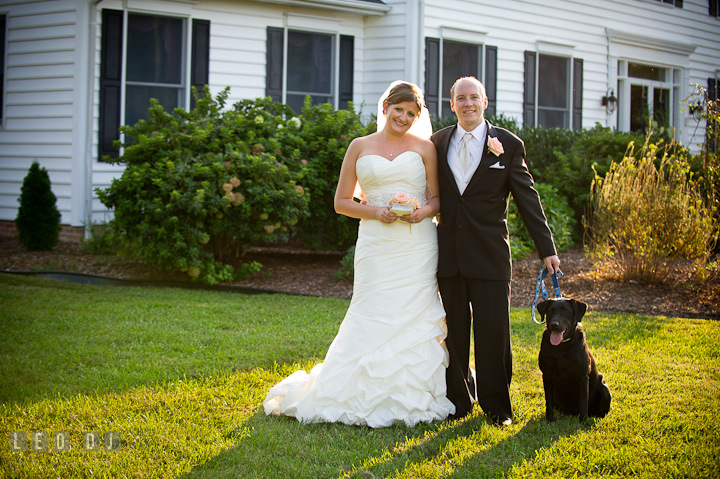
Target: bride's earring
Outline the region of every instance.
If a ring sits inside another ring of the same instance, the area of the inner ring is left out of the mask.
[[[387,110],[385,108],[383,111],[383,115],[386,115],[387,114]]]

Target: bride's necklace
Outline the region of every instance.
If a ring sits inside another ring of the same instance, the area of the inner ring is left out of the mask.
[[[395,150],[397,150],[399,146],[403,143],[404,143],[405,137],[405,135],[402,140],[395,146],[389,154],[389,155],[392,159]],[[383,132],[383,136],[385,140],[388,144],[389,147],[390,145],[390,143],[384,133]]]

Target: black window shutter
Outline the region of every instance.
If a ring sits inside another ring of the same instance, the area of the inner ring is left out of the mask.
[[[431,115],[438,116],[439,106],[439,83],[440,41],[438,38],[426,37],[426,62],[425,67],[426,71],[425,84],[425,101],[428,111]]]
[[[573,105],[572,126],[573,130],[579,131],[582,130],[582,111],[583,89],[583,59],[573,59],[573,94],[572,101]]]
[[[267,27],[267,48],[266,71],[266,96],[270,97],[275,101],[282,102],[283,75],[283,66],[284,60],[283,56],[284,40],[284,29],[275,27]]]
[[[340,54],[339,77],[339,104],[338,109],[347,109],[349,104],[353,99],[354,65],[354,36],[340,35]]]
[[[675,6],[679,8],[683,8],[683,0],[675,0]]]
[[[719,1],[717,0],[709,0],[709,15],[713,17],[717,17],[718,15],[718,5]]]
[[[102,30],[100,71],[99,139],[98,146],[99,159],[106,155],[116,159],[119,155],[118,150],[113,147],[113,142],[119,138],[121,98],[122,45],[123,11],[103,9],[102,14]]]
[[[485,65],[485,79],[484,84],[488,101],[488,106],[485,112],[486,116],[494,116],[498,113],[496,112],[497,90],[497,52],[498,48],[493,46],[486,46]]]
[[[524,94],[524,103],[523,126],[534,126],[535,112],[536,107],[535,102],[536,66],[536,52],[529,51],[525,51]]]
[[[192,24],[192,36],[191,77],[191,86],[196,88],[199,94],[202,94],[204,86],[209,83],[209,63],[210,41],[210,21],[206,20],[193,19]],[[195,101],[193,97],[191,100],[191,110],[195,105]]]

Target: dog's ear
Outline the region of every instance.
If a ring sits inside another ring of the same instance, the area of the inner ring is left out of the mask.
[[[537,304],[536,307],[541,316],[541,319],[544,320],[546,311],[550,303],[548,299]]]
[[[571,299],[574,311],[574,314],[576,322],[580,322],[584,315],[587,310],[587,304],[577,300]]]

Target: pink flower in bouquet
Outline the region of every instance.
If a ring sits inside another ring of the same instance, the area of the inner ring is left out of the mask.
[[[229,183],[234,187],[238,187],[241,183],[241,181],[236,177],[232,177],[231,179],[230,177]]]
[[[406,193],[397,193],[390,199],[389,204],[397,203],[398,204],[409,204],[410,198]]]
[[[488,151],[492,153],[496,156],[498,156],[503,153],[504,153],[504,149],[501,143],[497,138],[493,137],[488,137]]]

